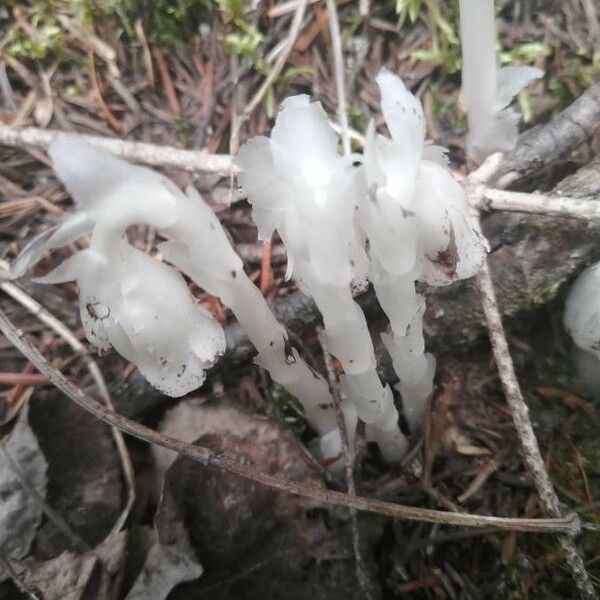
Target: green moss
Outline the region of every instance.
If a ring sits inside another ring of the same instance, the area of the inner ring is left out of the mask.
[[[400,26],[412,26],[419,20],[424,21],[431,33],[431,42],[429,47],[416,50],[412,53],[412,57],[418,60],[437,64],[447,73],[453,73],[459,70],[461,65],[459,44],[458,9],[458,3],[445,0],[397,0],[396,9]]]

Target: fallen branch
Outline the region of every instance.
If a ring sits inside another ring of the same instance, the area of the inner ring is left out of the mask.
[[[531,474],[545,512],[557,518],[561,516],[561,509],[559,500],[545,466],[529,415],[529,410],[525,402],[515,371],[506,336],[504,330],[488,262],[486,261],[477,277],[477,281],[482,297],[483,310],[496,364],[520,443],[524,460]],[[583,560],[572,538],[568,536],[560,536],[559,540],[564,557],[581,597],[587,600],[596,600],[597,596]],[[476,197],[482,194],[481,186],[489,180],[498,161],[496,157],[491,157],[479,170],[471,174],[467,180],[466,187],[471,204],[477,205],[481,200]],[[480,229],[479,216],[476,213],[476,224]]]
[[[545,166],[553,163],[587,141],[600,126],[600,83],[596,83],[589,88],[575,101],[547,124],[531,130],[522,135],[515,149],[506,155],[495,177],[497,187],[505,187]]]
[[[534,193],[513,192],[499,189],[485,188],[475,199],[477,209],[484,211],[491,210],[517,212],[590,220],[600,218],[600,200],[589,200]]]
[[[12,282],[4,282],[0,284],[0,289],[15,300],[22,306],[52,330],[68,344],[74,352],[82,358],[86,365],[87,369],[95,384],[100,396],[107,407],[113,409],[112,400],[101,371],[95,360],[91,357],[83,343],[58,319],[40,304]],[[127,488],[127,499],[124,507],[107,537],[121,530],[129,515],[135,501],[136,495],[134,470],[125,441],[119,429],[114,427],[111,430],[114,442],[118,452],[122,467],[123,475]],[[4,261],[0,260],[0,268],[7,270],[8,266]]]
[[[230,156],[222,154],[212,154],[201,151],[185,150],[139,142],[127,141],[114,138],[77,134],[69,134],[123,158],[129,160],[151,166],[166,167],[172,167],[192,172],[205,172],[228,175],[235,169]],[[14,128],[0,124],[0,145],[21,148],[25,146],[30,146],[46,150],[55,136],[62,132],[54,130],[48,130],[31,127],[23,128]]]
[[[330,490],[319,489],[283,478],[266,474],[241,463],[224,453],[201,446],[190,444],[158,432],[129,419],[100,403],[65,378],[59,371],[49,364],[41,354],[25,337],[24,332],[16,328],[0,310],[0,330],[15,347],[41,372],[47,375],[52,383],[78,405],[102,421],[138,439],[167,448],[199,462],[281,491],[307,498],[325,505],[341,506],[399,519],[437,523],[467,527],[495,527],[501,530],[540,533],[565,533],[576,536],[581,530],[581,524],[576,513],[560,518],[524,519],[447,512],[395,504],[375,499],[352,495]]]

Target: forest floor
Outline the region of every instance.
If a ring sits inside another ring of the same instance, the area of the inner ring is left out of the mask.
[[[42,498],[25,493],[3,452],[0,456],[0,515],[4,494],[32,517],[27,523],[0,522],[0,599],[28,597],[6,574],[9,565],[20,575],[23,587],[46,598],[178,598],[250,599],[363,597],[358,585],[347,510],[303,503],[180,457],[169,469],[173,457],[131,438],[125,441],[134,469],[136,500],[123,528],[114,530],[128,497],[123,459],[108,427],[87,415],[52,386],[0,335],[0,432],[4,448],[27,456],[24,469]],[[256,108],[245,110],[282,49],[297,3],[254,2],[252,11],[243,0],[114,0],[110,2],[51,0],[0,2],[0,124],[79,132],[223,154],[234,153],[248,137],[268,134],[282,98],[303,92],[320,101],[331,116],[337,109],[333,61],[325,2],[311,2],[285,68]],[[425,427],[412,440],[417,450],[402,467],[390,469],[371,448],[359,443],[356,471],[358,493],[399,503],[454,511],[530,518],[542,516],[537,493],[526,470],[484,329],[479,335],[451,343],[432,340],[438,361],[436,389]],[[376,597],[427,599],[568,599],[578,597],[553,536],[399,521],[366,514],[360,516],[361,550]],[[266,470],[322,484],[322,475],[303,451],[313,436],[294,401],[251,362],[222,362],[199,391],[179,402],[152,391],[131,365],[112,351],[97,359],[118,412],[175,436],[236,454]],[[360,14],[358,1],[337,0],[345,50],[349,121],[357,146],[371,118],[383,128],[375,76],[383,65],[398,73],[424,104],[428,137],[448,148],[453,171],[465,175],[465,115],[461,108],[457,2],[450,0],[372,0],[368,19]],[[600,378],[594,383],[595,363],[582,375],[581,362],[561,324],[566,285],[506,319],[509,342],[546,464],[566,512],[576,511],[585,522],[600,524]],[[498,3],[500,58],[504,63],[520,62],[543,68],[545,77],[517,96],[526,128],[542,123],[575,100],[600,74],[600,4],[595,0],[510,0]],[[29,239],[69,212],[72,203],[42,150],[0,147],[0,258],[10,263]],[[247,271],[271,303],[290,295],[296,287],[285,279],[285,253],[278,238],[267,248],[257,243],[249,207],[228,176],[163,169],[180,188],[192,183],[211,203],[243,258]],[[60,336],[8,295],[0,291],[0,308],[34,340],[48,360],[86,391],[97,393],[85,360]],[[18,285],[53,314],[87,346],[80,323],[76,285],[40,286],[27,278]],[[599,145],[595,140],[528,183],[530,188],[548,189],[589,161]],[[577,540],[593,580],[600,591],[600,535],[587,531]],[[324,373],[322,354],[314,331],[295,336],[294,344]],[[153,228],[139,227],[128,233],[133,244],[156,256],[158,237]],[[199,301],[226,326],[234,319],[218,300],[192,287]],[[43,258],[33,274],[43,274],[74,250],[67,247]],[[373,321],[374,334],[386,326]]]

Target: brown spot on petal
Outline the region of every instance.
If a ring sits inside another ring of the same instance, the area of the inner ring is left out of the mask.
[[[428,258],[435,265],[450,279],[454,279],[456,276],[457,265],[460,259],[458,255],[458,251],[456,243],[454,228],[450,226],[449,242],[446,249],[438,253],[435,259]]]

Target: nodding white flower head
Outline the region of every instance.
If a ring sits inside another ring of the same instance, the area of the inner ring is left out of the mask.
[[[73,198],[77,211],[52,228],[35,238],[24,248],[19,257],[12,266],[12,274],[20,277],[29,267],[40,259],[45,250],[61,247],[92,231],[96,223],[100,222],[107,235],[120,236],[128,226],[141,223],[165,229],[176,220],[178,200],[183,194],[169,179],[145,167],[133,165],[107,152],[69,135],[61,134],[54,139],[48,150],[55,172]]]
[[[201,308],[189,292],[184,278],[171,268],[136,249],[122,239],[113,253],[107,256],[91,248],[78,252],[45,277],[40,279],[40,283],[58,283],[74,280],[78,282],[81,320],[88,340],[100,350],[107,350],[112,346],[124,357],[135,364],[146,379],[157,389],[170,396],[179,397],[199,387],[207,377],[205,372],[225,350],[225,339],[223,329],[208,312]]]
[[[442,149],[425,143],[425,121],[421,103],[407,89],[400,78],[383,69],[377,77],[382,99],[382,110],[392,139],[377,135],[373,127],[369,128],[364,156],[366,191],[359,206],[358,219],[369,240],[371,257],[392,277],[412,273],[415,277],[431,285],[445,285],[457,280],[472,276],[482,264],[487,250],[487,244],[471,225],[468,205],[462,188],[447,169]]]
[[[165,394],[176,397],[186,394],[202,384],[206,376],[205,372],[225,350],[224,331],[210,314],[201,308],[189,292],[184,278],[171,268],[135,249],[124,238],[126,227],[138,223],[150,224],[165,230],[175,227],[181,208],[188,200],[169,180],[146,168],[135,166],[70,137],[60,136],[51,146],[49,151],[56,173],[73,196],[79,210],[50,231],[42,234],[28,245],[13,266],[13,275],[18,276],[39,259],[45,250],[65,245],[85,233],[92,231],[90,248],[77,253],[39,281],[44,284],[76,280],[80,289],[80,313],[87,339],[100,350],[106,350],[112,346],[123,356],[135,364],[150,383]]]
[[[299,285],[309,274],[320,282],[343,287],[365,270],[366,258],[357,238],[353,222],[352,208],[357,202],[357,170],[352,165],[352,158],[341,156],[338,151],[338,138],[329,125],[321,103],[311,101],[307,95],[290,97],[283,102],[270,137],[255,137],[245,144],[236,158],[236,163],[240,168],[239,180],[252,205],[254,219],[261,239],[268,239],[276,228],[286,244],[289,257],[288,277],[295,268]]]
[[[569,292],[566,302],[564,317],[565,328],[578,347],[594,355],[600,360],[600,301],[600,262],[584,270],[575,282]]]

